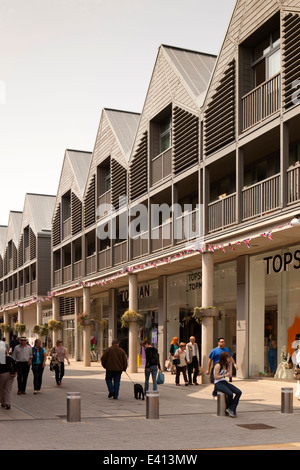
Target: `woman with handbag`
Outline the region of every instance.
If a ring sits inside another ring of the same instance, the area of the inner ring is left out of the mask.
[[[179,345],[179,349],[176,352],[174,356],[173,363],[176,367],[176,375],[175,380],[176,386],[180,386],[180,373],[182,373],[185,382],[185,386],[189,385],[188,379],[186,373],[187,364],[186,359],[186,343],[181,342]]]
[[[176,367],[174,363],[174,358],[175,354],[179,347],[178,342],[178,337],[173,337],[173,338],[170,344],[169,355],[169,357],[168,358],[171,363],[171,373],[172,375],[176,373]]]

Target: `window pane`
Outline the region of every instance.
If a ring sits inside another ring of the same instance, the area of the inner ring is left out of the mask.
[[[278,50],[268,57],[268,79],[280,72],[280,50]]]
[[[168,133],[162,136],[161,135],[161,140],[160,151],[161,153],[170,148],[171,144],[171,135],[170,130]]]

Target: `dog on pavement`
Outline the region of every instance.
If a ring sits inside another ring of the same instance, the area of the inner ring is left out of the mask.
[[[137,399],[141,399],[141,396],[144,401],[144,391],[142,385],[140,384],[135,383],[134,386],[134,397]]]

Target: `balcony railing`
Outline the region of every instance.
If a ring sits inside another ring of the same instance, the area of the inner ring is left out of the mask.
[[[213,232],[213,231],[225,228],[236,223],[236,192],[227,196],[223,197],[216,201],[212,202],[208,204],[208,232]]]
[[[114,263],[115,265],[123,263],[127,261],[128,260],[127,249],[127,241],[124,241],[114,245]]]
[[[260,182],[247,187],[242,190],[243,212],[243,221],[254,217],[261,216],[280,207],[280,174],[278,174]]]
[[[63,238],[64,239],[70,236],[71,236],[71,217],[62,222],[64,223],[62,225],[63,230],[62,234]]]
[[[153,158],[151,168],[151,184],[153,185],[159,182],[171,174],[172,170],[172,148],[169,148],[169,149]]]
[[[298,162],[296,165],[291,168],[290,167],[287,171],[287,180],[288,200],[288,204],[291,204],[300,200],[300,165]]]
[[[165,223],[159,226],[153,228],[151,232],[152,234],[151,240],[152,246],[152,250],[154,251],[161,250],[172,245],[172,235],[173,225],[171,220],[170,220]]]
[[[278,111],[280,107],[280,74],[274,75],[274,77],[260,85],[251,91],[242,98],[242,132],[257,124]]]
[[[195,210],[189,212],[187,211],[180,216],[175,218],[174,238],[177,243],[181,242],[185,240],[193,239],[201,235],[201,228],[200,213],[198,209],[193,209]]]

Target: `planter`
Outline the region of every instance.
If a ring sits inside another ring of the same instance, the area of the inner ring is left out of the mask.
[[[144,316],[138,313],[133,310],[128,310],[122,315],[121,320],[121,327],[124,328],[129,328],[129,324],[132,322],[137,322],[141,327],[144,323]]]
[[[26,330],[26,325],[18,322],[16,322],[14,326],[15,330],[19,333],[24,333]]]
[[[63,326],[63,322],[57,321],[59,320],[52,319],[48,321],[48,329],[51,331],[57,331],[62,330]]]
[[[194,310],[193,317],[200,325],[202,322],[202,318],[213,317],[219,317],[217,318],[221,319],[221,314],[220,310],[216,307],[195,307]]]

